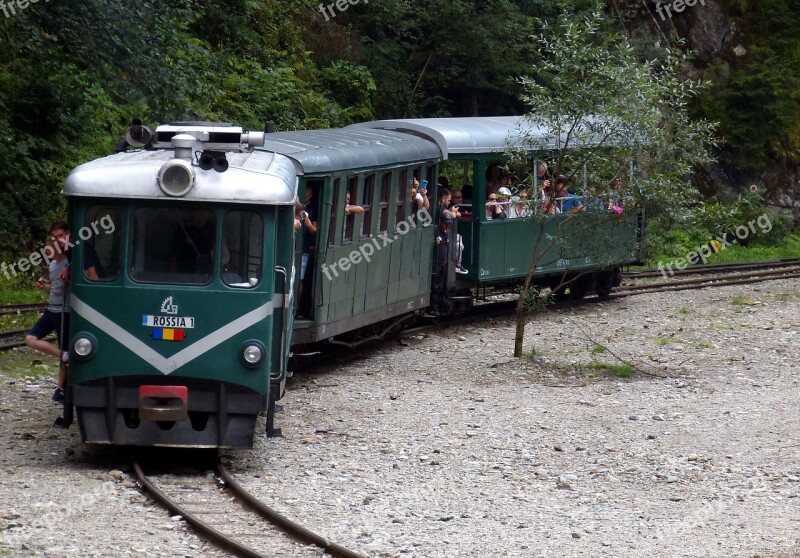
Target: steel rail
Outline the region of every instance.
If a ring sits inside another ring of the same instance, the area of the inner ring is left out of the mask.
[[[230,475],[223,465],[218,463],[216,469],[226,489],[243,505],[266,519],[273,525],[294,539],[305,544],[315,545],[336,558],[365,558],[365,556],[347,549],[335,543],[330,542],[323,537],[285,517],[250,494]],[[217,546],[242,558],[266,558],[266,555],[236,541],[203,521],[174,501],[151,482],[144,473],[138,462],[132,462],[133,468],[136,476],[144,489],[154,497],[156,501],[172,513],[180,516],[199,533]]]
[[[758,283],[769,280],[800,277],[800,267],[797,271],[787,270],[708,278],[697,280],[690,280],[678,282],[660,283],[630,287],[616,287],[612,293],[607,298],[592,297],[579,300],[570,300],[555,302],[547,306],[547,309],[564,309],[587,303],[600,303],[616,299],[639,295],[686,290],[697,290],[706,288]],[[516,300],[493,303],[484,305],[485,313],[478,314],[470,313],[456,320],[428,324],[402,331],[395,337],[399,338],[411,335],[445,328],[450,326],[468,322],[475,319],[507,316],[515,313]]]
[[[25,304],[9,304],[0,306],[0,315],[18,314],[36,311],[43,309],[48,305],[45,303],[27,303]]]
[[[222,464],[217,464],[217,471],[225,483],[225,487],[246,506],[252,509],[257,513],[288,534],[302,542],[320,547],[335,558],[366,558],[362,554],[354,552],[330,541],[286,517],[253,496],[245,490],[227,470]]]
[[[137,462],[133,462],[132,466],[137,477],[143,488],[158,502],[173,514],[180,516],[199,533],[221,548],[241,558],[268,558],[268,557],[230,538],[196,517],[171,499],[150,482]]]
[[[757,262],[747,262],[720,264],[709,264],[692,266],[685,269],[661,270],[654,268],[639,270],[628,271],[623,273],[623,277],[632,279],[665,276],[665,271],[667,276],[712,273],[728,271],[734,272],[739,270],[746,269],[775,268],[788,267],[795,265],[800,265],[800,258],[788,258],[776,260],[768,260]]]
[[[738,279],[761,278],[780,278],[784,276],[791,277],[800,272],[800,266],[796,266],[778,270],[767,270],[734,275],[720,276],[716,276],[672,282],[662,282],[646,284],[620,286],[615,289],[619,292],[638,291],[662,288],[669,290],[671,288],[685,285],[702,284],[713,282],[723,282],[729,280],[734,281]],[[735,281],[730,284],[737,284]]]

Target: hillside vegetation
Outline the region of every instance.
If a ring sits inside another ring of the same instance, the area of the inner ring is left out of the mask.
[[[519,79],[536,63],[531,36],[565,10],[579,18],[595,5],[587,0],[388,0],[350,5],[346,11],[323,15],[315,2],[192,0],[117,2],[109,0],[62,0],[32,4],[0,19],[0,140],[5,162],[0,168],[0,258],[5,260],[28,251],[44,236],[50,219],[63,213],[63,199],[57,194],[69,170],[82,161],[108,154],[133,117],[148,123],[193,119],[226,121],[261,130],[268,121],[278,130],[339,126],[374,118],[514,114],[524,112]],[[721,51],[718,57],[699,60],[691,71],[716,82],[693,107],[697,113],[719,122],[723,150],[718,159],[734,172],[757,172],[778,165],[790,171],[800,160],[800,77],[796,71],[800,55],[800,16],[788,0],[728,0],[722,8],[744,51]],[[656,42],[672,41],[704,14],[699,7],[674,16],[669,29],[642,8],[629,8],[612,0],[606,8],[611,23],[626,30],[644,57],[652,57]]]

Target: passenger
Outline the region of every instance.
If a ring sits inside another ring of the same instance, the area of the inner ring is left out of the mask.
[[[549,174],[547,163],[543,161],[540,161],[537,166],[538,185],[543,194],[542,199],[546,201],[552,187],[552,175]]]
[[[507,215],[498,201],[498,197],[496,193],[490,193],[487,198],[486,208],[485,212],[487,220],[497,220],[506,219]]]
[[[455,190],[450,195],[450,202],[446,209],[452,219],[463,219],[467,218],[471,219],[471,213],[463,212],[459,204],[463,198],[460,190]],[[455,272],[461,274],[467,274],[469,271],[462,266],[462,259],[464,247],[462,236],[461,234],[456,234],[455,259],[456,263]]]
[[[443,214],[439,221],[437,234],[435,238],[435,247],[434,266],[431,289],[431,314],[435,317],[439,317],[441,312],[446,311],[445,305],[447,282],[449,240],[449,229],[453,219],[447,214]]]
[[[486,190],[487,194],[494,194],[503,186],[503,174],[502,169],[499,163],[491,163],[487,169],[485,174],[486,178]]]
[[[517,196],[511,196],[508,214],[509,218],[526,218],[530,213],[530,208],[528,202],[528,192],[525,190],[521,190]]]
[[[306,207],[299,200],[299,196],[296,196],[295,205],[294,228],[295,232],[296,231],[302,228],[302,223],[300,218]]]
[[[614,211],[619,214],[622,213],[625,207],[630,207],[634,205],[634,201],[632,197],[624,194],[622,182],[620,178],[615,178],[612,182],[609,196],[608,209]]]
[[[299,216],[303,230],[303,238],[301,262],[300,283],[298,293],[298,318],[303,319],[310,314],[311,306],[308,295],[311,291],[311,283],[313,279],[313,271],[308,274],[308,269],[314,270],[316,242],[318,228],[317,207],[314,190],[307,185],[305,193],[305,208]]]
[[[470,220],[472,216],[471,210],[471,206],[468,202],[466,203],[467,207],[464,207],[465,202],[463,196],[463,192],[457,189],[452,191],[451,192],[451,207],[456,206],[461,215],[461,220]]]
[[[452,219],[459,218],[461,215],[457,206],[451,203],[451,194],[449,190],[443,188],[439,192],[439,203],[437,211],[440,220],[443,215],[447,215]]]
[[[350,196],[350,192],[347,191],[345,201],[345,215],[354,214],[363,214],[365,210],[363,207],[356,205],[351,205],[350,202],[351,197]]]
[[[596,212],[604,210],[606,205],[601,198],[596,195],[596,189],[594,185],[590,185],[588,188],[586,202],[586,211],[591,212]]]
[[[52,400],[56,402],[63,402],[65,397],[64,389],[66,385],[68,354],[65,349],[66,337],[69,331],[69,298],[67,292],[67,283],[62,277],[62,272],[68,269],[69,263],[64,250],[68,237],[68,233],[65,222],[54,222],[50,229],[50,237],[46,243],[54,255],[48,266],[49,281],[37,280],[36,284],[37,288],[49,293],[48,304],[42,315],[36,322],[25,338],[26,345],[40,352],[57,358],[59,363],[59,376],[57,386],[52,396]],[[44,340],[44,337],[55,331],[58,347]]]
[[[443,188],[439,190],[440,200],[438,210],[438,217],[440,222],[447,217],[451,221],[462,217],[459,206],[453,202],[451,193],[447,189]],[[456,265],[455,269],[458,274],[466,274],[469,272],[462,265],[462,258],[464,246],[462,236],[458,233],[456,236],[456,246],[455,251],[456,261]]]
[[[430,210],[430,201],[428,197],[427,187],[425,188],[420,188],[420,184],[416,177],[412,178],[411,191],[411,197],[413,205],[413,210],[415,214],[420,209]]]
[[[576,213],[585,211],[586,207],[582,203],[576,195],[569,193],[566,186],[568,179],[565,175],[559,175],[555,181],[555,194],[556,208],[558,213]]]

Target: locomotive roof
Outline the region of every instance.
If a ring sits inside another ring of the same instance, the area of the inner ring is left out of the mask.
[[[413,119],[397,119],[368,122],[351,125],[345,129],[370,129],[393,130],[428,138],[439,146],[445,159],[454,154],[473,154],[503,152],[511,145],[524,147],[528,144],[522,139],[524,135],[542,138],[544,130],[534,127],[521,116],[501,116],[496,117],[429,118]],[[554,149],[558,147],[554,138],[549,146]]]
[[[297,187],[296,165],[288,158],[281,155],[262,151],[225,153],[230,167],[222,173],[193,166],[195,177],[194,187],[179,199],[189,201],[205,201],[278,205],[294,204]],[[83,164],[74,169],[67,178],[63,191],[65,195],[76,196],[151,199],[174,199],[163,192],[157,182],[157,174],[165,163],[175,158],[175,152],[171,149],[131,151],[112,155]]]
[[[349,128],[282,132],[266,134],[263,149],[283,154],[297,161],[305,174],[327,173],[345,170],[357,170],[375,167],[394,166],[429,160],[438,160],[441,156],[441,152],[435,144],[425,139],[404,133],[375,129],[357,129]]]

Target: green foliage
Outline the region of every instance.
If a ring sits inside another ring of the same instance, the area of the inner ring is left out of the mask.
[[[619,378],[630,378],[635,375],[636,371],[633,367],[627,364],[619,364],[619,365],[600,362],[595,362],[585,365],[581,365],[581,368],[603,372]]]
[[[790,235],[779,245],[773,246],[768,246],[757,244],[744,247],[736,245],[728,248],[718,253],[712,255],[709,259],[709,263],[733,263],[751,261],[757,261],[783,259],[800,257],[800,236]]]
[[[627,38],[614,31],[598,7],[594,13],[580,18],[565,13],[554,25],[546,25],[537,37],[537,63],[522,81],[525,102],[531,108],[525,117],[530,128],[509,139],[511,160],[523,164],[530,152],[553,153],[552,174],[576,175],[588,169],[587,184],[598,192],[617,178],[629,181],[618,196],[632,198],[645,207],[651,219],[676,219],[684,215],[698,195],[688,180],[695,166],[711,161],[709,147],[713,145],[713,124],[690,117],[687,106],[701,85],[677,77],[687,58],[665,49],[660,59],[640,62]],[[535,250],[521,296],[526,304],[518,306],[515,354],[520,354],[524,335],[524,321],[520,319],[529,299],[527,291],[544,250]],[[612,212],[593,213],[594,220],[608,222],[616,218]],[[577,232],[593,234],[588,214]],[[570,230],[562,236],[574,245],[584,241]],[[636,175],[630,172],[632,161],[636,161]],[[610,238],[606,245],[613,246]]]
[[[791,219],[768,208],[759,192],[750,192],[740,196],[730,203],[712,202],[698,204],[678,222],[667,225],[662,221],[652,220],[649,224],[647,232],[646,256],[651,261],[668,261],[678,257],[682,257],[713,240],[725,238],[731,241],[736,239],[736,245],[727,247],[721,252],[712,256],[708,261],[733,261],[726,258],[733,257],[748,260],[762,259],[754,252],[750,256],[742,247],[778,247],[784,245],[791,230]],[[744,228],[748,229],[748,235],[743,234]],[[722,255],[733,249],[733,253]],[[741,234],[737,236],[737,228]]]
[[[525,100],[531,109],[527,116],[534,129],[544,130],[544,135],[522,137],[529,149],[549,150],[557,146],[557,159],[553,173],[576,174],[588,165],[590,184],[606,185],[616,178],[628,179],[632,159],[638,163],[634,184],[626,184],[624,195],[633,196],[646,206],[650,218],[677,219],[698,196],[688,179],[696,166],[710,161],[709,147],[713,145],[713,125],[705,120],[690,118],[687,106],[700,87],[699,83],[679,79],[679,69],[686,61],[686,57],[664,49],[659,60],[640,62],[626,38],[611,30],[604,16],[599,11],[583,19],[564,16],[551,28],[547,26],[538,38],[539,60],[530,77],[524,78]]]
[[[337,24],[350,24],[360,36],[363,49],[369,53],[362,60],[381,85],[375,100],[375,115],[380,118],[518,113],[522,108],[519,101],[520,87],[517,78],[533,60],[528,35],[536,20],[510,1],[477,2],[464,0],[430,0],[423,5],[407,0],[381,0],[360,5],[337,17]]]
[[[724,143],[723,160],[735,169],[742,171],[764,171],[777,160],[785,164],[800,164],[800,77],[796,70],[800,62],[800,13],[792,0],[762,0],[757,3],[758,9],[750,9],[749,2],[737,2],[732,8],[737,36],[741,42],[725,59],[716,61],[707,68],[706,75],[716,86],[702,95],[697,108],[704,114],[720,123],[720,132]]]
[[[151,125],[166,121],[192,119],[230,121],[250,129],[262,129],[267,120],[280,129],[340,126],[371,118],[376,85],[368,69],[349,60],[334,60],[318,66],[307,45],[311,39],[307,28],[314,13],[305,6],[271,0],[230,3],[217,0],[130,3],[89,0],[81,2],[34,3],[12,18],[0,18],[0,38],[6,55],[0,60],[0,145],[6,162],[0,169],[0,259],[7,261],[34,250],[45,236],[51,220],[64,216],[64,200],[58,193],[69,170],[81,162],[108,154],[134,116]]]

